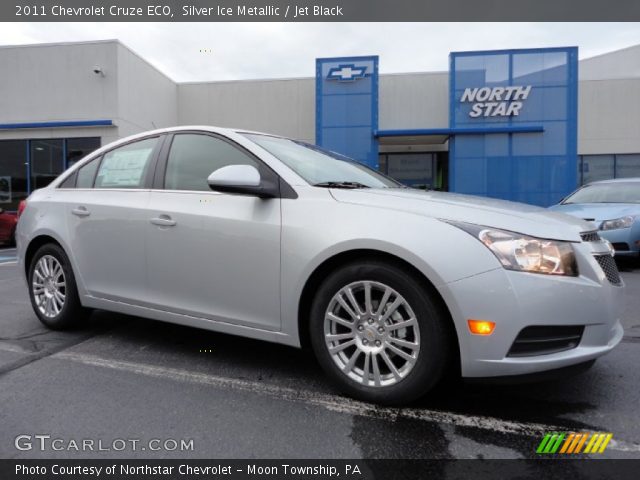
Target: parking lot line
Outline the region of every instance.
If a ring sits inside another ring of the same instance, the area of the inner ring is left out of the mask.
[[[447,424],[459,427],[472,427],[496,432],[532,436],[539,436],[549,432],[566,430],[566,427],[533,423],[525,423],[499,419],[494,417],[467,415],[428,409],[382,407],[331,394],[301,390],[260,382],[201,373],[178,369],[104,358],[93,355],[65,351],[54,354],[51,358],[64,360],[152,377],[245,391],[289,401],[299,402],[323,408],[330,411],[352,415],[393,420],[400,418]],[[640,452],[640,445],[612,439],[608,449],[629,452]]]

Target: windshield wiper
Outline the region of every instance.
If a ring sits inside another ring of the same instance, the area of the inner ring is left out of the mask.
[[[353,181],[329,181],[325,182],[321,182],[312,185],[317,187],[334,188],[354,189],[371,188],[370,187],[361,183]]]

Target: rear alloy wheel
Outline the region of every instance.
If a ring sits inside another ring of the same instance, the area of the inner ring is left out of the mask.
[[[28,275],[30,299],[35,313],[43,324],[52,329],[65,329],[73,326],[86,317],[89,311],[81,306],[72,269],[67,256],[62,248],[55,244],[46,244],[38,249],[31,262]]]
[[[387,404],[406,403],[426,393],[441,377],[447,362],[449,342],[444,322],[447,320],[431,297],[431,293],[420,286],[411,273],[397,267],[383,263],[366,262],[346,266],[329,276],[320,288],[312,307],[311,326],[311,338],[315,353],[324,369],[347,393],[357,398]]]

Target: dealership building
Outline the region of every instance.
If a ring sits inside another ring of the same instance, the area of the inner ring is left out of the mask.
[[[509,199],[544,206],[553,204],[580,184],[600,179],[640,176],[640,45],[578,61],[577,47],[449,53],[449,71],[383,74],[377,73],[384,56],[309,59],[309,77],[280,79],[177,83],[117,40],[101,41],[0,47],[0,208],[15,210],[18,202],[35,189],[43,187],[73,163],[100,146],[138,132],[176,125],[212,125],[262,131],[310,142],[355,158],[409,185]]]

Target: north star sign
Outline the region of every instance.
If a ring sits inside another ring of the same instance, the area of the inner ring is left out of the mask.
[[[473,118],[484,117],[497,117],[518,116],[523,105],[531,92],[532,86],[526,86],[487,87],[467,88],[465,89],[460,100],[461,103],[471,103],[473,104],[468,115]]]

